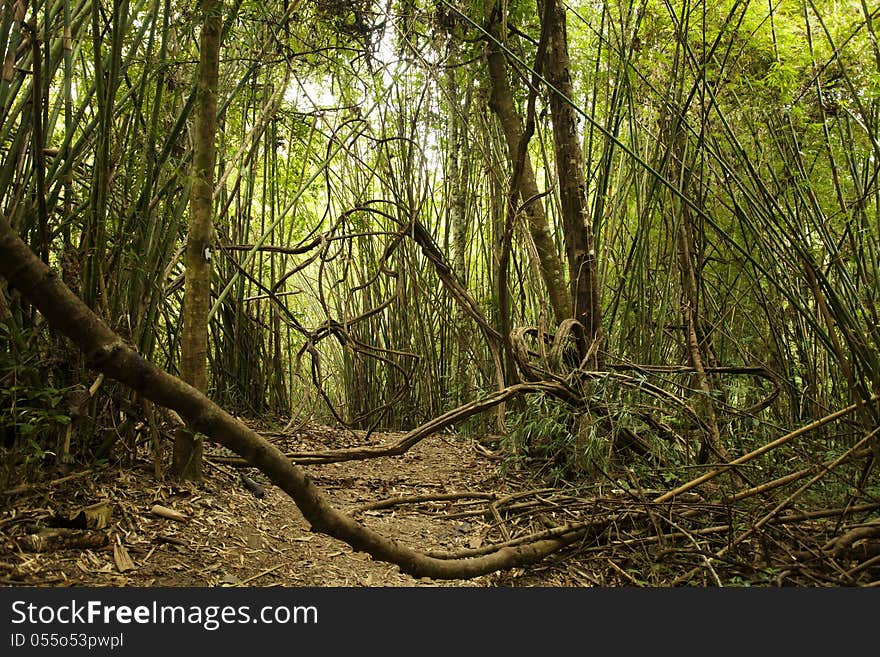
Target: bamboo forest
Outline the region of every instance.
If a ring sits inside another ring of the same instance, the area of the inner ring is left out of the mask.
[[[0,580],[5,586],[273,586],[863,587],[880,585],[880,7],[874,0],[447,0],[3,0],[0,41]]]

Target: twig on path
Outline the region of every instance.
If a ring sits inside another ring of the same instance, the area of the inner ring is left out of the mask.
[[[255,580],[264,576],[279,569],[284,563],[279,563],[256,574],[246,579],[241,581],[237,586],[244,586]]]
[[[378,510],[390,508],[406,504],[412,504],[437,501],[453,501],[463,499],[479,499],[496,500],[498,495],[494,493],[472,492],[465,492],[461,493],[430,494],[407,496],[388,498],[359,506],[352,510],[352,515],[371,510]]]

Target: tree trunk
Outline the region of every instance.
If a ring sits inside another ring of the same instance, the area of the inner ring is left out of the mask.
[[[598,349],[601,336],[601,316],[597,261],[593,232],[587,205],[582,152],[578,135],[576,113],[571,103],[574,93],[570,72],[565,9],[557,5],[556,0],[544,0],[552,5],[543,14],[549,19],[548,38],[547,79],[551,86],[549,102],[553,124],[553,132],[556,166],[561,205],[563,232],[567,260],[573,317],[584,327],[584,334],[578,338],[578,349],[581,359],[587,358],[586,366],[596,370],[599,366]]]
[[[519,178],[519,195],[523,205],[522,212],[525,216],[531,237],[539,257],[541,275],[547,289],[549,304],[556,325],[571,315],[571,306],[566,288],[562,262],[558,255],[543,206],[536,201],[540,195],[530,158],[526,152],[523,159],[521,174]],[[488,66],[491,84],[490,107],[499,120],[507,144],[509,160],[512,168],[516,169],[520,143],[524,132],[520,117],[516,111],[508,79],[504,57],[496,42],[498,38],[498,29],[496,25],[489,29],[495,40],[490,40],[488,51]]]
[[[185,257],[185,285],[180,370],[182,379],[202,392],[207,390],[207,355],[211,273],[210,248],[213,235],[213,220],[212,203],[215,159],[216,153],[215,142],[220,43],[222,26],[222,0],[202,0],[201,7],[204,15],[200,41],[200,55],[196,96],[193,158],[189,224]],[[181,479],[200,480],[202,476],[202,444],[200,438],[187,427],[178,431],[175,439],[173,459],[173,474]]]

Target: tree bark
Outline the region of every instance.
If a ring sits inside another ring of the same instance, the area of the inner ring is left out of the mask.
[[[200,39],[200,56],[196,94],[194,139],[189,223],[185,256],[185,283],[180,371],[182,379],[202,392],[207,390],[208,317],[210,306],[211,265],[210,250],[213,235],[213,185],[216,151],[215,144],[220,45],[222,25],[222,0],[202,0],[203,22]],[[182,428],[176,433],[173,454],[173,474],[180,479],[200,480],[202,476],[202,446],[200,438],[187,428]]]
[[[556,248],[543,207],[537,200],[540,195],[529,155],[524,153],[518,189],[529,231],[538,255],[542,278],[547,289],[549,304],[556,325],[571,315],[571,307],[563,272],[563,265]],[[499,120],[505,139],[512,170],[516,170],[520,144],[524,131],[520,117],[515,108],[512,92],[507,77],[507,69],[504,57],[496,42],[499,38],[497,25],[492,25],[489,31],[492,38],[488,44],[487,60],[491,86],[490,107]]]
[[[597,260],[592,224],[588,210],[583,165],[583,156],[578,135],[576,113],[571,103],[574,93],[571,77],[565,9],[559,6],[555,0],[544,0],[551,5],[544,14],[550,22],[548,33],[547,79],[551,86],[549,101],[553,123],[554,147],[562,216],[563,234],[566,252],[573,317],[584,327],[584,334],[577,339],[580,358],[589,357],[584,365],[592,369],[599,368],[598,348],[601,335],[601,315]]]

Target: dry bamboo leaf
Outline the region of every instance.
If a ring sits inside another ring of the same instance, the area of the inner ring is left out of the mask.
[[[224,574],[220,581],[222,584],[233,585],[239,585],[241,582],[241,580],[233,574],[228,573]]]
[[[130,570],[134,570],[136,567],[127,550],[123,545],[118,543],[114,545],[114,560],[118,571],[122,573]]]
[[[109,501],[105,500],[77,510],[70,515],[71,522],[75,522],[77,526],[84,528],[98,530],[106,528],[109,524],[113,510],[112,506]]]

